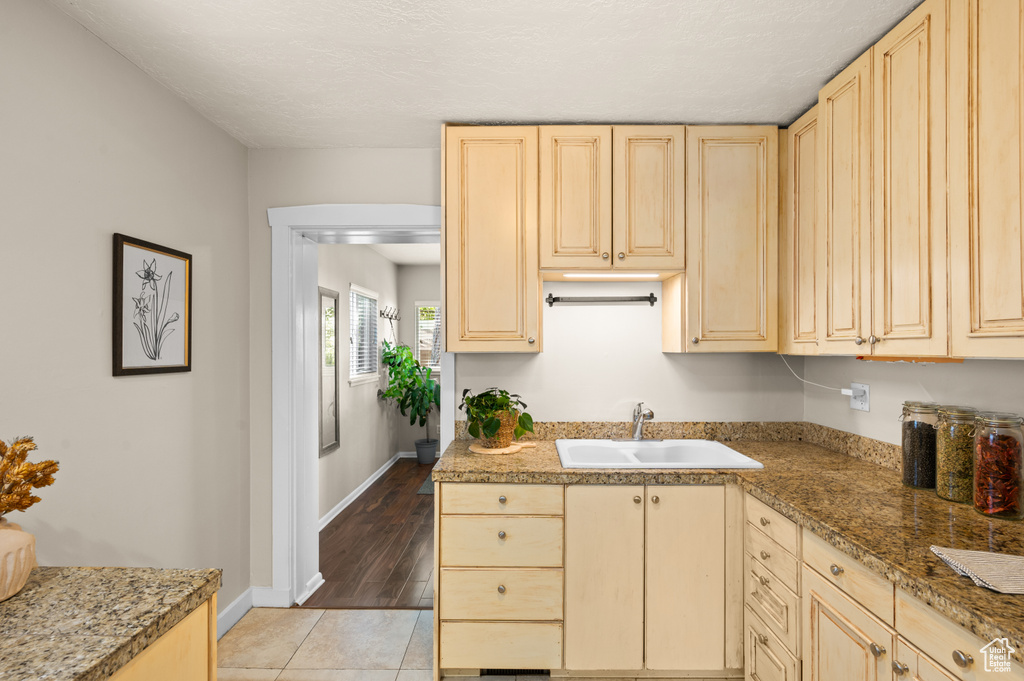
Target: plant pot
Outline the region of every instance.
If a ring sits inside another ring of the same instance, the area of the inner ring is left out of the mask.
[[[497,432],[494,437],[482,441],[482,446],[491,449],[501,449],[509,447],[512,443],[514,438],[514,431],[518,421],[519,412],[500,412],[497,416],[501,424]]]
[[[416,439],[415,443],[417,455],[417,460],[419,464],[428,464],[433,463],[436,459],[436,454],[439,440],[435,439]]]
[[[32,570],[36,566],[35,547],[35,537],[29,533],[22,531],[19,525],[11,523],[0,517],[0,601],[4,601],[18,593],[24,586]]]

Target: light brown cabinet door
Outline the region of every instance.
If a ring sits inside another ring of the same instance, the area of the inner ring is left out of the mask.
[[[571,670],[640,670],[644,662],[644,486],[569,485],[566,490],[565,533],[565,617],[564,622],[565,668]]]
[[[685,126],[612,126],[613,154],[613,200],[613,259],[615,269],[682,270],[685,265],[685,185]]]
[[[691,670],[708,671],[725,669],[726,625],[726,502],[724,486],[647,486],[646,553],[646,668],[650,670]]]
[[[687,352],[775,352],[778,348],[777,294],[778,230],[778,129],[770,126],[687,127],[687,251],[686,286]]]
[[[541,301],[537,246],[537,143],[537,127],[480,127],[447,127],[445,131],[445,224],[444,229],[446,324],[446,349],[451,352],[540,352],[541,346],[539,322]]]
[[[780,164],[779,171],[781,187],[780,216],[780,341],[779,353],[794,355],[817,355],[816,286],[816,247],[821,203],[818,199],[817,184],[817,149],[818,123],[817,106],[815,106],[784,131],[780,131]]]
[[[870,50],[843,71],[819,92],[818,113],[818,166],[819,197],[823,201],[821,235],[817,244],[818,320],[818,354],[870,354],[871,296],[871,94],[872,54]]]
[[[946,19],[945,0],[928,0],[873,46],[874,104],[873,129],[873,323],[869,341],[876,355],[948,355],[946,283],[946,175],[945,171]]]
[[[612,267],[612,126],[540,126],[539,131],[539,186],[540,266],[546,269],[607,269]]]
[[[950,261],[951,265],[952,355],[975,357],[1024,357],[1024,146],[1024,0],[972,0],[950,4],[949,31],[950,57],[949,84]]]
[[[802,601],[803,627],[802,649],[803,653],[803,681],[877,681],[892,679],[891,661],[896,639],[895,632],[819,576],[806,566],[803,571],[803,597]]]

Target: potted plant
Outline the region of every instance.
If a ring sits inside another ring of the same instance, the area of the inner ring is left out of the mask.
[[[533,432],[533,418],[523,410],[527,407],[518,394],[511,394],[507,391],[499,388],[490,388],[474,396],[468,388],[463,391],[462,400],[459,408],[467,413],[467,430],[472,437],[485,439],[484,446],[497,449],[508,447],[517,439],[527,432]]]
[[[415,358],[411,349],[404,345],[391,345],[386,339],[383,343],[382,362],[388,369],[389,379],[388,389],[378,392],[378,398],[393,401],[399,408],[403,416],[409,416],[409,424],[426,428],[428,416],[434,408],[440,406],[440,385],[431,375],[433,371],[428,367],[423,367]],[[426,437],[415,441],[418,463],[423,464],[432,463],[435,459],[439,440],[430,437],[427,430]]]

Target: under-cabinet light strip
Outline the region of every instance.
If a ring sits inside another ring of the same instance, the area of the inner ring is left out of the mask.
[[[568,273],[563,274],[563,278],[599,278],[603,279],[618,278],[656,278],[660,275],[656,273]]]

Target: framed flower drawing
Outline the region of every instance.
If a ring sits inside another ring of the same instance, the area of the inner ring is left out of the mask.
[[[120,234],[113,234],[113,376],[191,371],[191,291],[192,255]]]

